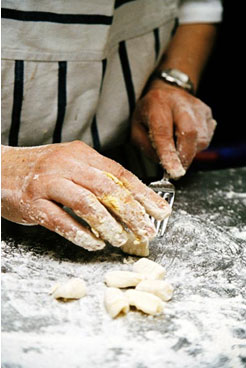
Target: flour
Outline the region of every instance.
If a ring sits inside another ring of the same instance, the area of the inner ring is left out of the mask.
[[[246,225],[244,226],[240,229],[239,229],[235,227],[230,228],[228,229],[233,236],[239,239],[245,240],[246,242]]]
[[[117,248],[106,248],[103,253],[92,254],[92,260],[83,261],[85,250],[76,262],[64,259],[59,263],[55,258],[54,249],[39,256],[27,249],[22,252],[21,259],[16,257],[19,247],[13,249],[13,244],[3,242],[5,265],[11,269],[3,277],[3,288],[8,287],[8,299],[3,301],[8,308],[4,315],[7,320],[2,334],[4,356],[14,357],[21,360],[24,367],[31,367],[36,358],[44,359],[46,367],[64,367],[63,363],[69,361],[71,367],[82,366],[90,363],[93,368],[105,366],[114,368],[118,361],[121,368],[141,366],[163,368],[163,361],[166,367],[173,367],[176,361],[182,362],[182,368],[197,368],[195,357],[199,355],[200,367],[243,367],[238,356],[244,356],[243,338],[240,334],[246,307],[241,286],[246,279],[246,271],[240,267],[240,255],[243,250],[231,233],[226,233],[217,227],[210,227],[209,223],[189,214],[183,210],[177,210],[170,220],[165,242],[157,239],[151,242],[151,259],[157,259],[168,271],[167,278],[174,286],[175,290],[173,298],[165,308],[163,316],[147,318],[139,312],[130,311],[125,317],[112,321],[104,309],[103,298],[105,287],[102,280],[103,275],[110,268],[117,268],[120,261],[121,269],[130,270],[133,265],[123,263],[125,258]],[[88,286],[88,295],[81,300],[66,304],[56,302],[47,294],[54,280],[68,277],[83,277]],[[56,363],[51,358],[53,353],[57,356]]]
[[[231,191],[227,192],[226,191],[225,196],[226,198],[230,199],[234,198],[233,199],[237,198],[235,199],[246,199],[246,193],[239,193]]]
[[[243,183],[233,178],[234,170],[228,170],[211,191],[198,192],[190,185],[186,191],[177,189],[176,199],[164,238],[151,241],[149,258],[161,264],[167,271],[166,279],[174,286],[174,296],[165,306],[163,315],[147,317],[141,312],[131,311],[125,316],[112,320],[105,310],[103,300],[105,288],[103,277],[108,270],[132,270],[132,263],[137,257],[126,257],[119,249],[108,245],[102,250],[95,252],[88,252],[41,228],[19,228],[14,240],[7,236],[2,244],[2,362],[7,366],[17,366],[21,368],[33,368],[33,362],[37,362],[38,368],[75,368],[80,367],[101,368],[151,368],[244,368],[246,359],[246,329],[245,325],[246,307],[246,234],[244,197],[230,193],[242,193]],[[87,294],[83,299],[68,303],[56,302],[49,294],[50,287],[60,280],[65,280],[72,277],[84,278],[87,286]],[[195,202],[199,195],[199,205]],[[232,197],[227,199],[226,192]],[[201,180],[198,174],[196,182]],[[208,181],[203,180],[204,187]],[[246,169],[241,176],[245,177]]]

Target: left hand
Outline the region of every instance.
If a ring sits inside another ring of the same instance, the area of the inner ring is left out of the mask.
[[[148,214],[161,221],[170,214],[171,210],[166,201],[144,184],[135,176],[116,162],[100,154],[83,142],[79,141],[31,147],[12,147],[2,146],[1,165],[2,177],[2,216],[11,221],[27,225],[41,225],[57,233],[72,242],[88,250],[95,250],[102,249],[107,242],[117,247],[124,245],[128,240],[128,234],[125,230],[126,226],[134,234],[135,240],[144,242],[153,238],[156,233],[154,225],[149,218]],[[78,216],[74,219],[64,208],[69,209]],[[77,221],[78,217],[86,221],[87,227]]]
[[[207,148],[212,138],[216,124],[215,120],[213,119],[211,109],[204,103],[184,90],[175,86],[170,85],[160,80],[154,80],[149,90],[146,94],[137,104],[132,120],[132,125],[131,136],[133,143],[142,149],[145,154],[155,160],[159,160],[171,177],[176,179],[183,176],[197,153]]]

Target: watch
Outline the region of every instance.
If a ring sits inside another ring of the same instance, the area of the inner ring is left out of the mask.
[[[165,70],[159,70],[154,73],[154,77],[161,79],[170,84],[175,85],[187,91],[193,95],[194,95],[194,86],[188,75],[177,69],[167,69]]]

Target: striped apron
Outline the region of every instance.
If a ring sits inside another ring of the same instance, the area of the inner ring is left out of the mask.
[[[30,146],[71,141],[77,139],[81,140],[100,151],[122,144],[126,141],[129,131],[129,119],[148,79],[166,48],[171,36],[177,14],[178,1],[167,0],[23,0],[2,0],[2,144],[14,146]]]

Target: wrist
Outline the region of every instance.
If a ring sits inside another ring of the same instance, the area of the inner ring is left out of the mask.
[[[179,69],[174,69],[168,68],[170,69],[159,69],[153,73],[153,77],[151,77],[155,80],[159,80],[166,83],[167,84],[180,88],[188,92],[194,96],[195,92],[194,84],[190,78],[188,74],[185,73]]]

